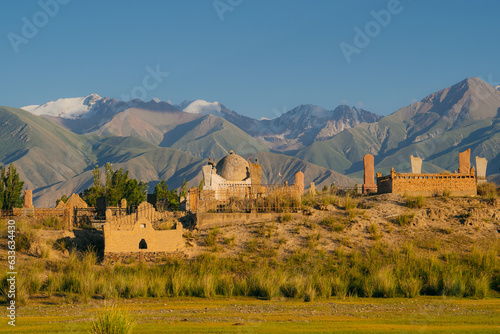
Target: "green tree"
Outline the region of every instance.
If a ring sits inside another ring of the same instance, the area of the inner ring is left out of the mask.
[[[0,209],[3,209],[4,197],[4,189],[5,189],[4,185],[3,180],[0,180]]]
[[[107,179],[106,189],[106,193],[109,205],[114,206],[118,205],[118,203],[122,198],[126,198],[129,203],[129,197],[128,199],[125,192],[126,190],[128,180],[129,182],[128,175],[128,171],[124,172],[123,168],[118,169],[118,170],[111,173],[110,184]],[[138,188],[138,182],[136,181],[137,185]]]
[[[85,190],[82,194],[83,199],[89,206],[95,206],[97,198],[105,195],[109,206],[117,206],[121,199],[125,198],[130,205],[137,205],[146,200],[147,194],[147,182],[143,181],[139,182],[135,179],[129,179],[129,172],[121,168],[115,171],[110,163],[107,163],[104,167],[104,174],[105,182],[103,186],[102,181],[102,174],[100,171],[98,166],[96,165],[93,171],[94,178],[94,182],[93,186]]]
[[[62,201],[64,203],[66,203],[68,199],[67,195],[63,195],[62,197],[56,200],[56,206]]]
[[[155,186],[154,193],[155,194],[158,201],[161,200],[167,199],[169,195],[169,188],[165,181],[166,180],[163,180]]]
[[[146,200],[147,192],[147,183],[143,182],[144,181],[139,182],[135,179],[128,179],[125,188],[124,196],[127,200],[127,203],[130,203],[132,205],[137,205]]]
[[[10,210],[15,207],[22,207],[22,200],[21,195],[24,183],[25,182],[21,181],[16,169],[12,163],[8,168],[2,167],[1,171],[1,175],[3,191],[3,195],[2,208],[5,210]]]
[[[164,179],[161,182],[157,184],[155,188],[154,193],[157,197],[157,201],[164,204],[164,208],[174,211],[179,211],[180,207],[179,195],[175,189],[170,190]]]
[[[180,190],[180,197],[186,197],[187,193],[187,183],[185,178],[183,181],[183,183]]]
[[[93,176],[94,186],[99,189],[102,188],[102,174],[100,170],[98,165],[96,165],[93,170]]]
[[[90,187],[84,190],[80,195],[85,202],[90,206],[95,206],[97,198],[102,197],[105,193],[105,189],[102,184],[102,174],[97,164],[92,171],[93,175],[93,186]]]

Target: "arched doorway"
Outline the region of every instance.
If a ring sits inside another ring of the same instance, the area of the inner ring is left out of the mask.
[[[139,249],[147,249],[147,244],[145,240],[146,239],[141,239],[141,241],[139,243]]]

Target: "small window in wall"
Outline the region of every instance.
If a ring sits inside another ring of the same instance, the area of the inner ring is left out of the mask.
[[[142,228],[146,228],[146,224],[140,224],[141,229]]]
[[[145,240],[146,239],[141,239],[140,243],[139,244],[139,249],[147,249],[147,244]]]

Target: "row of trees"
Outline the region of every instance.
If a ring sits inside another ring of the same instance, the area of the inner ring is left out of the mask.
[[[104,184],[103,181],[103,175],[97,164],[93,171],[93,185],[89,188],[83,191],[81,195],[82,199],[90,206],[95,206],[97,198],[104,196],[107,198],[108,205],[113,206],[117,206],[122,197],[126,199],[128,204],[133,205],[137,205],[146,200],[148,187],[147,182],[141,181],[140,182],[135,179],[129,178],[129,172],[125,171],[121,168],[117,170],[113,170],[112,164],[107,163],[104,168]]]
[[[2,165],[0,173],[1,177],[0,184],[0,208],[4,210],[10,210],[16,207],[22,207],[23,202],[22,193],[24,182],[20,180],[19,174],[13,164],[11,163],[7,169]]]
[[[123,197],[127,200],[128,205],[137,205],[146,200],[148,191],[148,182],[140,181],[129,177],[129,172],[122,169],[113,170],[112,164],[108,163],[104,166],[104,176],[97,164],[93,171],[93,185],[80,194],[83,200],[90,206],[95,206],[98,198],[105,196],[109,206],[117,206]],[[180,206],[180,197],[186,195],[187,189],[187,184],[185,180],[179,192],[173,188],[171,191],[164,180],[155,186],[154,193],[158,202],[161,203],[164,209],[174,210],[179,210]],[[67,200],[66,195],[59,200]]]

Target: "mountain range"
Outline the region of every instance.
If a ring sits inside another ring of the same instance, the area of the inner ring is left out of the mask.
[[[468,78],[452,86],[431,94],[421,100],[384,117],[362,109],[342,105],[330,111],[315,105],[300,105],[272,119],[254,119],[230,110],[220,103],[200,100],[185,101],[177,105],[155,99],[148,102],[138,100],[122,101],[93,94],[85,97],[60,99],[40,105],[32,105],[21,108],[0,107],[0,160],[2,164],[15,163],[27,187],[34,190],[35,206],[54,206],[56,197],[73,192],[80,192],[91,184],[93,166],[111,162],[115,168],[122,167],[129,170],[131,176],[149,182],[151,188],[164,178],[171,187],[177,187],[186,179],[189,185],[197,185],[201,179],[201,166],[210,158],[219,159],[232,150],[247,158],[257,158],[263,166],[263,183],[280,183],[293,180],[293,176],[299,169],[305,173],[306,183],[315,182],[317,186],[329,185],[333,182],[340,186],[352,186],[355,182],[362,183],[362,158],[368,152],[375,156],[376,170],[386,174],[392,166],[399,171],[410,171],[409,155],[418,155],[424,159],[423,171],[432,172],[458,169],[458,152],[471,147],[473,157],[477,155],[489,159],[488,174],[496,173],[500,165],[500,91],[478,78]]]

